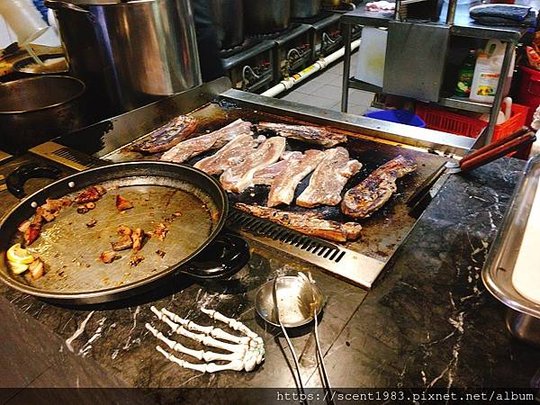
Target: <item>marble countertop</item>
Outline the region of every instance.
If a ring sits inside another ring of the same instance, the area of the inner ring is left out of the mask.
[[[505,308],[486,291],[480,277],[481,269],[523,166],[523,161],[502,159],[464,175],[452,175],[429,206],[370,292],[348,284],[302,262],[250,241],[252,257],[248,265],[231,281],[197,284],[181,276],[168,281],[149,293],[122,302],[83,308],[52,305],[0,285],[0,348],[0,367],[14,370],[0,385],[11,387],[90,386],[131,387],[294,387],[289,354],[279,330],[268,326],[255,314],[254,305],[256,291],[264,282],[279,274],[309,271],[329,299],[319,323],[321,341],[330,380],[335,387],[415,387],[428,389],[434,387],[538,387],[540,378],[540,350],[513,340],[504,327]],[[165,307],[181,316],[208,325],[208,319],[198,309],[203,305],[240,320],[263,338],[266,346],[266,361],[251,373],[227,371],[215,374],[201,374],[170,363],[155,350],[157,341],[144,326],[146,322],[166,331],[150,310],[150,305]],[[317,366],[312,325],[292,332],[292,341],[299,355],[303,379],[308,387],[321,387]],[[3,192],[0,199],[4,210],[14,202]]]

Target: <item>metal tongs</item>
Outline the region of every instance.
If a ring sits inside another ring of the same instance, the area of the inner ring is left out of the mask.
[[[447,175],[473,170],[519,149],[527,146],[533,143],[536,139],[535,133],[531,131],[526,127],[523,128],[511,135],[481,148],[469,154],[458,162],[454,161],[450,161],[443,164],[421,184],[406,202],[407,206],[413,211],[426,198],[441,176],[447,172]]]
[[[298,298],[298,306],[303,315],[307,319],[313,316],[317,359],[317,364],[321,375],[324,389],[329,394],[325,396],[328,403],[333,404],[331,392],[331,388],[324,362],[323,354],[320,345],[318,330],[318,313],[324,305],[325,299],[315,293],[316,286],[314,286],[315,282],[310,273],[306,274],[299,272],[297,276],[307,287],[306,289],[307,293]],[[277,277],[273,280],[272,287],[272,297],[275,314],[280,327],[286,340],[294,362],[296,374],[295,379],[300,392],[303,398],[306,398],[299,365],[298,357],[286,330],[286,328],[281,319],[277,296],[277,284],[279,277]],[[307,398],[303,402],[307,404]]]

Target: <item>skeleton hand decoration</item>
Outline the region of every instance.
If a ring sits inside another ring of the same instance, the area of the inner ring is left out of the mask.
[[[159,319],[169,325],[172,331],[180,335],[201,343],[206,346],[212,346],[230,352],[225,354],[208,351],[190,349],[180,343],[168,338],[155,328],[146,322],[146,327],[153,335],[164,343],[171,349],[177,352],[185,354],[200,360],[204,359],[205,363],[191,363],[181,359],[166,351],[161,346],[156,346],[156,350],[169,360],[176,363],[182,367],[206,373],[212,373],[226,370],[243,371],[251,371],[264,360],[264,343],[261,337],[256,334],[241,322],[227,317],[216,311],[204,308],[200,310],[211,318],[224,323],[234,330],[241,332],[244,336],[233,335],[219,328],[211,326],[201,326],[189,320],[180,317],[164,308],[159,310],[152,305],[151,310]],[[225,364],[217,364],[212,361],[225,361]]]

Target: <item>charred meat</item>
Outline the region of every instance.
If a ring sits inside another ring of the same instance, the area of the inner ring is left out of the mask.
[[[31,281],[35,281],[41,277],[45,274],[45,266],[42,260],[38,258],[37,258],[28,266],[29,273],[28,273],[31,280]]]
[[[62,208],[69,206],[73,202],[68,198],[61,198],[59,199],[47,199],[45,203],[36,208],[36,212],[31,219],[23,222],[18,228],[19,231],[23,233],[23,237],[25,246],[28,246],[38,239],[44,222],[51,222],[58,216]]]
[[[156,250],[155,252],[159,257],[163,258],[165,256],[166,252],[162,250]]]
[[[184,115],[180,115],[161,127],[153,131],[146,137],[142,140],[132,145],[131,149],[138,152],[150,154],[163,152],[168,150],[187,138],[196,130],[198,123],[196,119],[192,117]]]
[[[124,225],[120,225],[117,229],[117,233],[120,238],[116,241],[111,243],[111,248],[112,246],[113,251],[120,251],[129,249],[133,247],[133,241],[131,237],[132,233],[133,233],[132,229]]]
[[[45,221],[50,222],[56,218],[59,214],[62,208],[66,207],[71,205],[72,203],[71,199],[65,197],[58,199],[46,199],[46,203],[38,207],[36,211],[42,216]]]
[[[295,139],[310,143],[317,144],[327,148],[333,147],[341,143],[347,142],[347,138],[345,135],[335,133],[324,127],[300,125],[294,125],[277,123],[261,122],[256,127],[259,132],[269,131],[283,137]]]
[[[253,177],[256,172],[278,161],[280,157],[285,150],[286,144],[285,138],[281,137],[274,137],[264,141],[256,150],[246,156],[243,162],[226,170],[220,177],[221,184],[225,190],[232,192],[241,192],[253,184]]]
[[[144,241],[145,236],[146,236],[144,232],[141,228],[137,228],[135,229],[134,229],[131,235],[132,244],[132,248],[133,252],[137,252],[142,248]]]
[[[252,123],[239,119],[222,128],[210,133],[183,141],[178,144],[163,154],[160,160],[178,163],[182,163],[193,157],[210,150],[221,148],[240,135],[252,135],[253,133],[251,129]]]
[[[117,210],[121,212],[130,209],[134,207],[134,205],[128,200],[120,195],[117,195],[115,201]]]
[[[132,239],[130,235],[121,235],[119,239],[115,242],[111,242],[111,246],[114,252],[115,251],[120,251],[129,249],[133,247],[133,243]]]
[[[318,150],[308,150],[302,155],[295,159],[291,158],[287,167],[274,179],[269,193],[267,206],[272,207],[282,204],[288,205],[292,202],[296,188],[302,179],[314,170],[324,158],[325,153]]]
[[[77,207],[77,212],[80,214],[84,214],[95,208],[96,206],[94,202],[88,202],[88,203],[80,205],[81,206]]]
[[[138,254],[134,254],[136,255],[133,255],[129,262],[129,264],[131,267],[135,267],[139,264],[144,260],[144,256]]]
[[[246,157],[252,153],[260,142],[260,140],[255,140],[251,135],[240,135],[226,145],[214,154],[201,160],[193,166],[211,175],[219,175],[224,171],[232,167],[240,164],[244,161]]]
[[[349,179],[360,171],[362,164],[356,160],[349,160],[349,153],[345,148],[341,147],[326,150],[324,158],[312,175],[308,186],[296,200],[297,205],[310,208],[320,205],[327,205],[334,206],[340,203],[342,190]]]
[[[41,232],[42,227],[44,219],[37,211],[29,221],[25,221],[18,229],[24,229],[23,233],[23,237],[25,246],[30,246],[34,241],[38,239]]]
[[[95,219],[91,219],[90,221],[85,224],[88,228],[92,228],[97,224],[97,220]]]
[[[397,190],[396,181],[407,174],[416,171],[416,164],[412,161],[405,158],[401,155],[388,162],[374,171],[358,185],[346,192],[341,205],[342,212],[347,215],[356,218],[366,218],[370,216],[377,210],[384,205]]]
[[[257,217],[269,220],[278,224],[295,230],[301,233],[337,242],[345,242],[349,240],[355,240],[359,238],[362,229],[361,225],[353,222],[349,222],[344,224],[334,221],[324,219],[319,213],[294,213],[261,206],[254,206],[241,203],[237,203],[235,206],[242,211],[246,212]]]
[[[105,251],[101,253],[99,257],[99,260],[106,264],[112,263],[114,260],[120,257],[115,251]]]
[[[96,186],[91,186],[87,188],[81,192],[75,197],[74,202],[77,204],[85,204],[91,202],[95,202],[100,200],[103,195],[106,194],[106,189],[102,186],[98,185]]]
[[[159,223],[155,229],[154,228],[153,234],[158,240],[163,241],[164,241],[167,234],[169,230],[167,226],[163,223]]]

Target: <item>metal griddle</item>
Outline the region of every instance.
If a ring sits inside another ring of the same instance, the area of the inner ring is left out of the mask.
[[[253,239],[308,261],[346,280],[369,289],[378,275],[414,226],[416,220],[410,213],[405,201],[424,180],[447,160],[455,155],[462,156],[472,145],[473,140],[440,132],[379,121],[321,109],[233,90],[223,91],[224,84],[221,79],[206,87],[194,90],[114,118],[60,140],[64,146],[53,143],[41,148],[38,154],[54,159],[55,155],[64,154],[63,150],[73,148],[103,159],[118,162],[136,159],[158,159],[160,155],[144,156],[129,150],[129,145],[174,116],[183,113],[190,113],[200,121],[199,134],[218,129],[239,118],[253,122],[266,121],[331,126],[335,131],[347,134],[350,140],[344,146],[349,150],[351,157],[360,160],[363,165],[361,172],[349,181],[346,189],[358,183],[377,167],[400,154],[415,160],[418,166],[417,172],[398,181],[398,191],[384,207],[368,219],[360,221],[364,229],[360,241],[341,244],[307,236],[232,209],[227,226],[243,236]],[[230,202],[264,203],[268,191],[267,187],[255,187],[240,195],[229,195]],[[317,208],[326,218],[341,221],[346,220],[335,207]],[[288,139],[289,150],[305,150],[315,146]],[[148,123],[155,114],[163,114],[164,106],[168,106],[166,118],[148,128]],[[297,195],[308,185],[309,177],[298,186]],[[284,208],[300,211],[306,210],[295,206]],[[187,162],[193,164],[208,153]],[[138,122],[143,129],[137,130]]]
[[[9,285],[24,292],[53,300],[70,301],[74,303],[90,303],[108,301],[130,295],[144,288],[149,288],[151,283],[178,270],[198,276],[180,268],[200,253],[218,236],[224,224],[228,208],[227,200],[222,190],[212,178],[197,170],[180,165],[151,162],[132,162],[119,165],[105,166],[72,175],[50,185],[25,199],[6,216],[0,227],[3,237],[0,243],[0,278]],[[44,224],[39,238],[28,248],[30,252],[39,256],[46,265],[47,274],[35,281],[29,281],[22,275],[15,275],[9,270],[4,252],[13,244],[22,241],[22,234],[16,228],[22,221],[34,215],[34,206],[43,204],[46,198],[74,197],[89,185],[103,185],[108,191],[96,204],[96,208],[83,214],[77,212],[77,204],[64,208],[54,221]],[[153,232],[160,222],[167,224],[168,232],[163,242],[154,236],[147,238],[141,250],[135,254],[131,249],[117,252],[120,257],[107,265],[98,259],[101,252],[111,249],[111,242],[118,240],[117,229],[120,224],[133,228],[141,228],[146,232]],[[119,212],[116,207],[115,199],[118,194],[133,203],[134,208]],[[135,265],[129,263],[138,255],[145,259]],[[96,224],[92,228],[86,225],[94,220]]]

